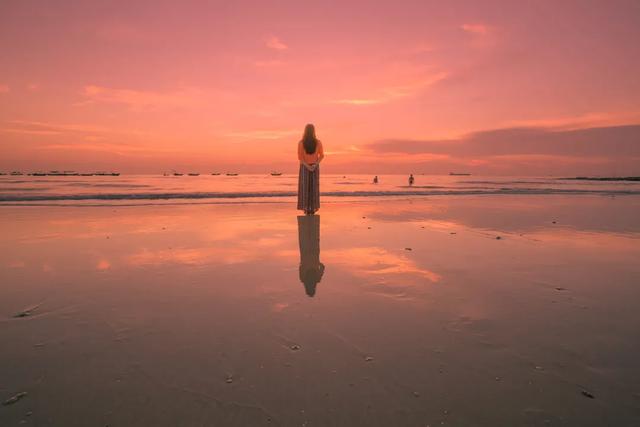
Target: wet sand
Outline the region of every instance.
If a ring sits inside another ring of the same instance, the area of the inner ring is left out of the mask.
[[[408,200],[324,203],[318,219],[299,218],[290,203],[92,207],[0,207],[0,401],[0,426],[393,426],[640,426],[640,197],[566,196],[458,196]]]

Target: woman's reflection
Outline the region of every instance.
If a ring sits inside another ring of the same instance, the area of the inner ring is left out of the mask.
[[[297,217],[298,225],[300,256],[299,277],[301,282],[304,284],[306,293],[309,297],[314,297],[317,284],[321,281],[324,271],[324,266],[320,261],[320,215],[304,215]]]

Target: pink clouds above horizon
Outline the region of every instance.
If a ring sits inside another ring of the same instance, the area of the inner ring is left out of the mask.
[[[399,1],[377,2],[355,1],[309,4],[290,0],[274,3],[259,1],[220,2],[118,1],[103,3],[72,1],[51,2],[29,0],[4,2],[0,9],[0,169],[116,169],[128,172],[155,172],[174,168],[219,169],[260,172],[276,169],[295,171],[295,144],[306,122],[314,122],[327,151],[326,172],[443,172],[464,167],[482,173],[521,173],[544,174],[567,170],[582,174],[640,174],[639,152],[620,160],[615,143],[603,137],[617,131],[584,133],[606,139],[588,141],[599,146],[598,156],[581,156],[579,137],[573,152],[553,141],[559,130],[567,131],[561,139],[578,135],[569,131],[640,124],[640,48],[640,5],[629,0],[586,4],[580,1],[519,3],[504,1],[474,2]],[[456,141],[502,129],[500,155],[479,150],[460,151]],[[522,135],[509,129],[536,129],[528,135],[527,158],[522,158]],[[435,149],[428,141],[449,141]]]

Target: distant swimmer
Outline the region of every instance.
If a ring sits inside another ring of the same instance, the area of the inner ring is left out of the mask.
[[[378,176],[375,176],[373,180],[373,183],[376,184],[378,183]]]
[[[409,179],[408,181],[410,186],[414,184],[414,178],[412,174],[410,174]]]

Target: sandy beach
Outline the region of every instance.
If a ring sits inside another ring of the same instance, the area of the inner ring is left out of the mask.
[[[636,306],[640,295],[640,196],[466,196],[325,203],[315,219],[299,218],[290,203],[55,207],[3,206],[0,210],[1,239],[0,362],[2,367],[0,425],[65,426],[147,425],[162,426],[392,426],[640,425],[639,313]]]

